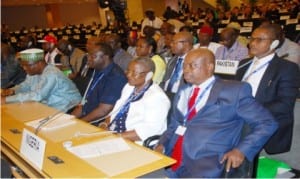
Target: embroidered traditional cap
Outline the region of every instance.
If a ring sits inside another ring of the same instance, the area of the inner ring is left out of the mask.
[[[203,34],[213,35],[214,31],[213,28],[212,28],[208,26],[202,26],[199,31],[199,33],[205,33]]]
[[[24,50],[20,52],[20,57],[22,61],[34,62],[42,60],[44,60],[44,51],[41,49],[34,48],[30,49]]]
[[[45,42],[57,44],[57,40],[56,37],[55,37],[51,35],[46,35],[42,40],[38,40],[38,42],[43,43],[47,43]]]

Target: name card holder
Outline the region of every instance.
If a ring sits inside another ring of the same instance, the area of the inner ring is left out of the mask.
[[[286,25],[293,24],[297,24],[298,23],[298,19],[296,18],[294,19],[287,19],[286,21]]]
[[[20,150],[21,154],[23,154],[25,158],[26,158],[36,166],[40,169],[42,169],[44,158],[45,153],[46,141],[45,141],[36,135],[26,129],[23,129],[23,133],[22,138]]]
[[[248,27],[253,27],[253,22],[243,22],[243,26]]]
[[[280,20],[286,20],[290,18],[290,16],[288,15],[282,15],[284,16],[280,16]]]
[[[252,27],[241,27],[240,32],[241,33],[251,33],[252,31]]]
[[[233,60],[216,60],[215,65],[215,73],[220,74],[222,74],[235,75],[238,67],[239,61]]]

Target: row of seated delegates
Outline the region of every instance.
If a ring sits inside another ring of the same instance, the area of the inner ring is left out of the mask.
[[[16,54],[15,50],[9,45],[5,43],[1,43],[1,89],[5,89],[13,87],[24,81],[26,77],[26,73],[25,72],[21,66],[17,57]]]
[[[73,82],[64,75],[59,69],[52,65],[45,62],[44,57],[44,51],[41,49],[28,49],[20,52],[21,65],[27,74],[25,81],[15,86],[15,87],[3,90],[1,94],[1,104],[16,102],[35,101],[40,102],[49,106],[65,112],[72,108],[80,102],[81,96],[79,92]]]
[[[118,65],[113,62],[113,51],[110,45],[101,42],[97,42],[94,44],[89,44],[89,47],[87,47],[88,53],[88,59],[87,64],[91,71],[92,69],[92,74],[86,87],[82,100],[78,106],[70,113],[77,117],[88,122],[92,122],[109,114],[113,108],[116,101],[120,98],[122,87],[126,84],[127,80],[125,76],[124,72]],[[96,125],[101,121],[97,121],[92,124]]]
[[[156,151],[161,152],[177,160],[175,164],[166,169],[166,176],[170,178],[215,178],[224,177],[223,172],[231,173],[245,161],[253,159],[277,128],[277,125],[269,111],[256,102],[251,93],[251,89],[250,84],[232,81],[223,80],[214,76],[214,69],[215,59],[213,54],[210,50],[203,48],[193,50],[189,51],[185,57],[183,67],[183,76],[186,82],[179,89],[174,98],[171,111],[170,120],[170,124],[167,129],[163,134],[155,148]],[[242,130],[245,123],[252,127],[249,133],[242,137]],[[191,34],[188,40],[192,41]],[[175,38],[179,38],[176,33]]]
[[[256,92],[257,95],[252,94],[262,105],[268,109],[279,123],[279,129],[267,144],[266,149],[268,153],[276,153],[285,152],[290,149],[293,124],[293,111],[299,87],[299,69],[295,64],[282,59],[278,60],[277,56],[273,61],[275,47],[277,46],[271,45],[273,39],[278,39],[275,34],[274,25],[270,26],[272,27],[266,28],[261,27],[254,32],[250,41],[250,52],[255,55],[257,59],[261,58],[261,65],[264,65],[265,60],[271,60],[268,67],[265,66],[266,73],[253,73],[262,75],[261,80],[257,79],[253,82],[260,82],[259,86],[253,87],[253,91],[259,90],[261,92]],[[173,53],[176,54],[174,44],[181,45],[185,40],[180,32],[174,36],[172,46]],[[174,63],[173,68],[168,68],[165,77],[167,79],[168,71],[175,74],[176,68],[174,62],[179,61],[178,59],[169,61]],[[240,69],[238,73],[243,69],[246,71],[252,61],[247,65]],[[187,33],[184,37],[190,37],[187,39],[192,39],[191,34]],[[189,40],[189,43],[192,49],[192,40]],[[279,144],[273,141],[281,141],[281,143]],[[243,60],[241,64],[242,66],[245,62]],[[182,74],[179,78],[182,80]],[[167,67],[170,67],[169,63]],[[271,94],[269,90],[272,90]],[[166,90],[165,83],[164,86]]]
[[[144,140],[151,136],[160,135],[166,130],[167,124],[167,116],[170,106],[170,101],[162,89],[157,84],[152,81],[152,77],[155,70],[154,62],[148,57],[137,57],[130,62],[126,74],[128,82],[124,87],[120,98],[116,103],[111,113],[110,118],[106,119],[104,125],[107,129],[121,134],[122,137],[135,141],[140,144],[142,144]]]
[[[252,33],[249,45],[250,52],[254,57],[242,60],[239,65],[235,78],[238,80],[244,81],[250,84],[252,88],[252,94],[258,102],[270,111],[279,125],[277,132],[273,135],[264,147],[264,150],[269,154],[277,154],[290,151],[293,133],[294,115],[294,108],[296,99],[299,92],[300,82],[300,72],[299,67],[294,63],[279,57],[278,56],[275,51],[280,42],[279,41],[278,31],[276,31],[278,25],[274,24],[266,24],[255,29]],[[257,164],[258,156],[254,163]]]

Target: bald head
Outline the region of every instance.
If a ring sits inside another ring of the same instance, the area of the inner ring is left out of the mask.
[[[212,76],[213,76],[215,63],[215,59],[214,55],[210,50],[202,48],[198,48],[200,49],[191,50],[187,55],[185,58],[184,63],[184,69],[183,74],[184,72],[184,78],[187,82],[195,85],[199,85]]]

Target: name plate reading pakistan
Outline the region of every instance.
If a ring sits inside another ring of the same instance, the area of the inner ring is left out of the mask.
[[[236,71],[238,67],[239,61],[233,60],[216,60],[215,65],[215,73],[222,74],[235,75],[236,73]]]
[[[42,139],[28,130],[24,129],[23,132],[22,138],[20,151],[25,157],[26,158],[40,169],[42,169],[43,162],[46,144],[46,142]]]

